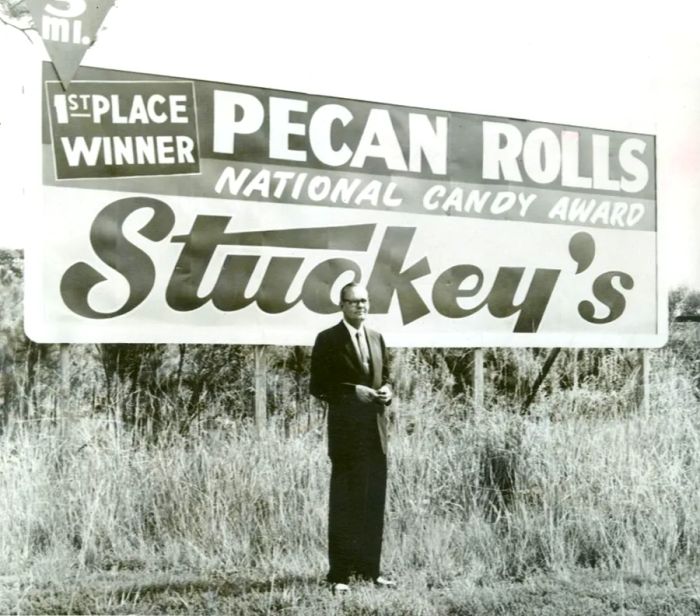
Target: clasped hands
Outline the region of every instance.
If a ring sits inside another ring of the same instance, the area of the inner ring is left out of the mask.
[[[356,395],[359,400],[364,403],[369,403],[376,402],[385,405],[389,404],[392,398],[393,394],[390,387],[388,385],[384,385],[378,389],[374,389],[363,385],[355,385],[355,391]]]

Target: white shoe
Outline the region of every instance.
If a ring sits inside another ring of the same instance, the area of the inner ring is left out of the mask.
[[[382,588],[393,589],[397,587],[397,583],[390,579],[383,576],[378,576],[374,581],[375,586]]]
[[[349,585],[342,583],[334,583],[331,587],[333,594],[344,594],[349,593],[350,589]]]

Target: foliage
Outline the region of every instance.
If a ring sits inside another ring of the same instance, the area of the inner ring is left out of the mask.
[[[61,575],[87,576],[90,571],[148,577],[156,572],[212,572],[225,578],[222,586],[206,586],[206,592],[222,592],[230,601],[207,595],[203,609],[228,611],[298,609],[300,613],[329,613],[330,606],[307,589],[317,585],[323,568],[327,474],[323,417],[308,395],[309,347],[268,347],[267,420],[264,431],[254,427],[254,348],[234,345],[69,345],[67,354],[57,345],[39,345],[28,340],[21,329],[21,253],[0,252],[0,295],[5,432],[0,438],[0,571],[52,585],[51,579],[75,589],[49,606],[21,587],[12,610],[47,607],[48,611],[153,611],[148,596],[157,591],[117,591],[102,602],[87,603],[87,593]],[[473,351],[464,349],[393,349],[396,398],[393,410],[391,479],[386,534],[387,567],[421,591],[384,600],[362,590],[351,599],[355,613],[526,613],[530,604],[545,608],[551,604],[517,592],[500,603],[464,590],[512,584],[543,574],[579,575],[581,570],[656,580],[697,568],[700,520],[700,429],[696,397],[700,358],[694,324],[673,323],[668,348],[652,352],[651,402],[645,416],[638,395],[640,368],[638,351],[617,349],[562,349],[528,414],[521,409],[549,351],[538,349],[484,349],[485,403],[477,406],[472,399]],[[624,606],[651,614],[658,605],[644,598],[603,601],[585,594],[581,606],[610,614]],[[231,571],[271,580],[263,605],[244,591],[231,592]],[[700,311],[697,294],[682,290],[671,293],[671,313]],[[579,613],[556,601],[552,613]],[[199,606],[183,589],[185,610]]]
[[[696,316],[700,315],[700,291],[692,289],[686,286],[681,286],[673,289],[669,292],[669,318],[673,319],[674,317],[683,316]]]
[[[700,536],[700,422],[686,369],[667,349],[652,353],[652,399],[648,415],[601,412],[589,417],[571,413],[524,416],[496,403],[480,409],[444,398],[421,398],[421,386],[415,388],[416,402],[402,403],[391,436],[391,464],[385,538],[385,567],[405,583],[406,592],[384,596],[360,587],[349,599],[357,613],[530,613],[529,604],[553,614],[615,613],[623,605],[652,615],[660,604],[650,594],[659,582],[674,583],[687,571],[697,571]],[[329,613],[333,598],[318,588],[325,565],[325,534],[328,470],[321,418],[295,417],[287,434],[282,416],[273,415],[262,435],[250,424],[222,416],[197,438],[172,435],[154,447],[136,431],[108,419],[85,415],[64,434],[49,423],[13,424],[0,443],[0,546],[0,571],[32,582],[18,586],[14,606],[22,611],[47,611],[148,612],[174,609],[195,611],[209,591],[210,611],[271,611],[271,604],[292,613]],[[610,579],[648,581],[645,594],[639,581],[630,593],[575,592],[576,604],[544,597],[528,585],[539,578],[553,593],[552,579],[575,580],[587,575]],[[118,586],[98,604],[88,602],[87,580],[97,575],[96,586],[131,578],[131,591]],[[691,605],[688,593],[678,590],[684,608]],[[176,580],[189,574],[191,581],[179,587]],[[147,583],[167,573],[167,583]],[[498,602],[493,592],[510,589]],[[401,416],[412,417],[410,431]],[[258,588],[267,602],[257,601]]]
[[[55,356],[48,346],[34,343],[25,336],[22,324],[23,258],[21,251],[13,250],[0,250],[0,369],[2,373],[2,393],[5,421],[12,410],[23,416],[31,414],[40,404],[40,389],[49,390],[54,387]]]
[[[700,322],[685,322],[681,323],[674,323],[671,328],[671,334],[669,338],[668,347],[692,373],[696,394],[700,395]],[[671,291],[669,295],[669,314],[671,319],[678,316],[700,316],[700,291],[690,289],[686,287],[680,287]]]
[[[0,0],[0,21],[17,28],[21,30],[25,30],[33,28],[33,20],[31,16],[25,0]]]

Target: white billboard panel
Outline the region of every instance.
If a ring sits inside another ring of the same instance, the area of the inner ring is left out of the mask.
[[[317,331],[338,320],[339,288],[354,279],[369,287],[371,321],[393,346],[657,346],[666,340],[666,314],[657,274],[657,222],[653,136],[396,106],[168,77],[83,68],[66,92],[46,67],[44,95],[44,199],[38,207],[40,225],[27,252],[26,324],[29,336],[45,342],[188,342],[310,345]]]

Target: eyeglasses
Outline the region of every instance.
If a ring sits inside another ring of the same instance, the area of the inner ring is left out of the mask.
[[[343,302],[351,305],[356,306],[366,305],[369,301],[366,299],[358,299],[354,300],[343,300]]]

